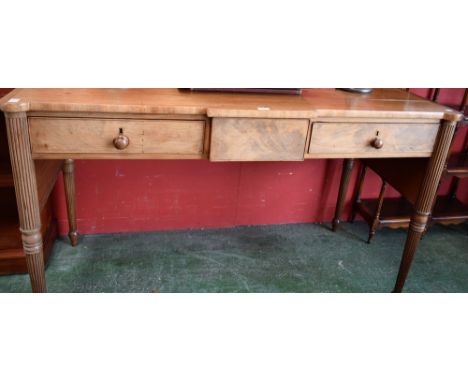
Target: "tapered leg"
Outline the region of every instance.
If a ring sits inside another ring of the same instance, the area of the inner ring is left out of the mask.
[[[33,292],[46,292],[46,288],[41,229],[40,210],[37,187],[35,168],[31,153],[26,112],[18,112],[16,113],[5,113],[9,146],[20,224],[23,247],[26,258],[27,269],[29,274]]]
[[[350,175],[354,165],[354,159],[345,159],[343,163],[342,175],[341,177],[340,186],[335,213],[335,216],[332,223],[332,227],[333,231],[336,231],[339,225],[341,215],[345,200],[347,190],[350,178]]]
[[[450,187],[450,189],[448,195],[452,198],[456,198],[457,193],[459,184],[459,178],[455,177],[452,180]]]
[[[436,194],[439,182],[441,178],[453,135],[455,130],[456,121],[446,121],[442,122],[432,156],[429,161],[414,209],[410,224],[397,278],[393,292],[398,292],[402,291],[414,257],[418,244],[425,229],[429,218]]]
[[[76,218],[75,190],[74,173],[74,162],[71,158],[64,161],[63,168],[64,185],[65,191],[67,211],[68,215],[69,231],[68,235],[72,246],[76,246],[78,243],[78,236]]]
[[[367,168],[366,164],[362,163],[358,179],[358,187],[354,202],[353,203],[351,219],[351,222],[354,222],[356,217],[358,204],[359,205],[361,202],[361,196],[362,188],[364,181]]]
[[[383,205],[384,198],[386,187],[387,189],[387,182],[383,181],[382,180],[382,184],[378,200],[378,202],[374,217],[374,219],[369,231],[369,235],[367,243],[370,244],[371,241],[375,235],[376,231],[380,224],[380,216]]]

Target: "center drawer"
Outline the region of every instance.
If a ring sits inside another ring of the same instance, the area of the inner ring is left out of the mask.
[[[122,119],[58,118],[30,117],[29,122],[30,136],[33,154],[37,157],[45,157],[49,154],[79,154],[83,156],[95,154],[106,154],[122,156],[136,154],[143,154],[193,156],[199,156],[203,155],[205,121],[191,120],[144,120]],[[120,146],[113,141],[118,137],[123,138],[124,144]]]
[[[210,160],[215,161],[303,161],[309,125],[309,119],[279,119],[257,118],[213,118],[212,123]]]

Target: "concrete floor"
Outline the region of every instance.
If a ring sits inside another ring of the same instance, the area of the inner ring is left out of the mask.
[[[332,233],[327,225],[305,224],[258,226],[221,229],[114,234],[83,236],[78,247],[72,248],[64,237],[56,241],[46,272],[49,292],[308,292],[389,292],[393,288],[406,235],[406,230],[383,229],[378,232],[372,244],[366,244],[368,226],[361,222],[353,224],[344,223],[338,233]],[[433,226],[422,241],[405,288],[405,292],[468,292],[468,224],[456,226]],[[30,292],[29,279],[27,275],[0,276],[0,292]]]

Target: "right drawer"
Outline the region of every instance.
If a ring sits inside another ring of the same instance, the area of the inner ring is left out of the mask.
[[[313,123],[308,153],[307,157],[324,158],[361,158],[384,157],[427,157],[431,156],[439,127],[439,123],[415,124],[391,124],[369,123]]]

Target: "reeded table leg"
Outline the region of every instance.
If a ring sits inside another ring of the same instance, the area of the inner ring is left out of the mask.
[[[26,113],[22,112],[15,113],[5,113],[6,119],[8,139],[19,216],[23,247],[26,258],[27,267],[31,282],[33,292],[46,292],[46,287],[44,265],[42,242],[40,213],[35,168],[31,153],[27,120]]]
[[[455,128],[457,122],[451,121],[444,121],[440,127],[438,137],[423,180],[416,203],[415,203],[413,216],[412,216],[405,246],[401,261],[398,275],[394,289],[394,292],[401,292],[408,274],[419,242],[425,230],[434,202],[439,182],[441,178]]]
[[[78,236],[76,218],[76,204],[74,174],[74,162],[71,158],[64,161],[63,168],[64,184],[69,227],[69,234],[68,234],[72,246],[76,246],[78,243]]]
[[[340,186],[334,218],[332,223],[332,227],[333,231],[336,231],[340,222],[340,218],[341,214],[344,204],[350,178],[350,175],[354,165],[354,159],[345,159],[343,163],[342,175],[341,177]]]

